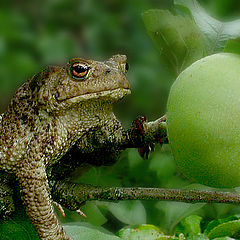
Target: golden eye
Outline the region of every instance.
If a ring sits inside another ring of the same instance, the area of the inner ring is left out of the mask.
[[[76,62],[72,64],[70,68],[71,73],[72,77],[76,79],[80,79],[82,80],[87,76],[89,68],[90,67],[84,64],[79,62]]]

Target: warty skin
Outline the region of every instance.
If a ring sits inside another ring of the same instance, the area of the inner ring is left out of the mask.
[[[15,174],[20,184],[23,201],[28,215],[35,226],[40,238],[44,240],[55,240],[70,239],[65,233],[56,216],[54,213],[46,171],[47,167],[57,162],[73,145],[77,145],[81,151],[90,146],[85,134],[99,128],[104,130],[104,141],[116,144],[124,139],[126,135],[120,123],[116,118],[112,110],[112,105],[130,93],[130,87],[125,75],[126,71],[126,56],[122,55],[115,55],[106,61],[102,62],[77,58],[70,60],[64,67],[54,66],[48,67],[28,80],[23,86],[19,88],[15,95],[12,99],[5,113],[2,114],[0,120],[0,169]]]

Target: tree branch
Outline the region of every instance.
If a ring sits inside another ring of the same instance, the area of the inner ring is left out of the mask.
[[[227,192],[210,191],[196,190],[174,189],[154,188],[144,188],[138,187],[134,188],[114,187],[97,187],[89,185],[81,184],[75,184],[68,182],[63,182],[58,181],[54,186],[52,190],[52,195],[54,200],[58,202],[64,206],[72,210],[78,210],[83,203],[88,200],[162,200],[182,202],[195,203],[205,202],[206,203],[217,203],[240,204],[240,195],[235,193]]]

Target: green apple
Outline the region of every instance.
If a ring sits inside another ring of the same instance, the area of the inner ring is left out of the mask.
[[[184,175],[193,180],[199,183],[215,187],[236,187],[240,186],[240,55],[225,53],[219,53],[204,58],[194,63],[180,74],[171,89],[167,106],[168,128],[168,136],[170,145],[177,164]]]

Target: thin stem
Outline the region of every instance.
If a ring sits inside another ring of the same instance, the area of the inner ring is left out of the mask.
[[[240,195],[234,193],[226,192],[209,191],[191,190],[170,189],[158,188],[104,188],[99,191],[101,192],[95,190],[92,196],[93,198],[100,199],[102,195],[107,194],[109,200],[125,200],[123,199],[134,200],[138,199],[145,200],[162,200],[184,202],[197,203],[201,202],[214,203],[227,203],[240,204]]]
[[[145,138],[149,140],[148,141],[164,143],[168,143],[167,134],[167,125],[166,121],[167,119],[166,115],[165,115],[160,118],[152,122],[150,122],[146,123],[146,127],[147,129],[145,135],[146,135]]]
[[[83,202],[89,200],[162,200],[195,203],[203,202],[208,203],[223,203],[240,204],[240,195],[235,193],[227,192],[210,191],[196,190],[174,189],[154,188],[141,188],[139,187],[135,188],[113,187],[97,187],[89,185],[81,184],[73,184],[69,182],[57,182],[54,187],[52,193],[54,200],[59,202],[68,208],[74,210],[78,209]]]

